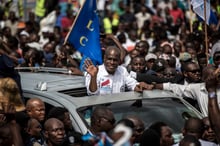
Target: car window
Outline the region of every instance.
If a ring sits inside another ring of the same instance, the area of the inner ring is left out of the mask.
[[[137,101],[126,101],[108,104],[106,104],[114,113],[115,117],[117,121],[128,115],[136,115],[141,118],[144,122],[145,126],[147,127],[154,122],[158,121],[162,121],[166,123],[173,129],[173,133],[180,133],[184,123],[185,119],[189,117],[189,116],[196,117],[197,117],[196,113],[189,107],[185,105],[178,99],[166,98],[162,98],[164,99],[143,99],[140,107],[140,102],[138,106],[134,104]],[[92,110],[96,107],[94,105],[93,108],[82,108],[78,109],[78,112],[82,115],[84,122],[85,120],[89,126],[90,124],[90,118]]]

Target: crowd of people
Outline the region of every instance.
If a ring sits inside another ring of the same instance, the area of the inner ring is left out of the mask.
[[[25,102],[23,98],[19,74],[14,68],[20,69],[29,67],[29,71],[34,71],[34,67],[44,67],[67,68],[74,75],[85,76],[85,83],[88,95],[110,94],[129,91],[141,92],[155,89],[168,90],[184,98],[204,115],[203,119],[192,117],[185,121],[182,133],[184,138],[176,145],[185,146],[193,145],[197,146],[209,145],[214,146],[220,144],[220,126],[219,122],[220,114],[219,106],[220,96],[219,92],[220,58],[220,2],[211,0],[211,7],[212,13],[215,17],[207,27],[207,34],[205,30],[205,23],[192,10],[189,3],[178,0],[102,0],[97,1],[100,24],[100,42],[103,55],[103,64],[95,65],[88,57],[81,67],[82,54],[69,44],[64,42],[65,38],[70,30],[79,9],[79,1],[65,1],[37,0],[35,12],[30,11],[25,22],[22,13],[18,13],[21,7],[20,0],[7,2],[1,2],[0,13],[0,99],[1,106],[0,121],[0,146],[41,146],[92,145],[111,145],[120,139],[123,134],[114,132],[114,128],[121,123],[132,130],[132,134],[124,145],[157,146],[170,146],[175,144],[172,135],[172,129],[162,121],[158,121],[150,125],[144,125],[143,120],[133,114],[115,122],[114,113],[106,106],[98,107],[92,111],[90,127],[87,134],[83,135],[73,129],[67,108],[53,107],[46,115],[44,102],[36,97]]]

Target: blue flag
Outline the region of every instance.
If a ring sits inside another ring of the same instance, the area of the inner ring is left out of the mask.
[[[85,1],[73,24],[71,31],[70,31],[65,40],[65,41],[69,42],[72,46],[84,55],[91,59],[97,62],[99,63],[97,64],[102,64],[102,54],[100,44],[100,37],[99,22],[99,18],[97,14],[96,0],[85,0]]]

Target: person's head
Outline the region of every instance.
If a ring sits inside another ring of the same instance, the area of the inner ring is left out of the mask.
[[[135,41],[136,41],[137,38],[137,34],[138,35],[136,30],[132,29],[130,29],[128,33],[128,36],[130,40]]]
[[[41,51],[39,51],[35,48],[28,47],[28,50],[24,53],[24,57],[26,64],[30,67],[34,67],[36,63],[37,65],[37,62],[40,66],[41,65],[43,60],[43,56],[41,55]]]
[[[32,98],[28,100],[26,104],[26,109],[27,113],[30,118],[34,118],[36,119],[40,122],[44,121],[45,115],[45,105],[43,101],[41,99],[37,98]]]
[[[204,130],[204,125],[202,120],[198,118],[194,117],[192,117],[188,119],[185,122],[184,127],[182,132],[184,136],[187,135],[192,135],[196,137],[197,139],[201,138],[202,135]]]
[[[144,131],[145,127],[143,121],[138,117],[134,115],[129,115],[125,118],[130,120],[132,121],[134,125],[133,132],[134,142],[140,143],[138,142],[140,142],[140,138]]]
[[[163,53],[169,55],[167,56],[171,56],[173,52],[173,49],[171,45],[170,44],[167,44],[163,45],[162,49],[163,47]]]
[[[38,34],[36,33],[31,33],[29,39],[30,42],[38,42],[40,38]]]
[[[198,64],[194,62],[186,62],[188,63],[184,63],[182,67],[182,71],[185,78],[188,83],[196,83],[201,82],[201,72],[200,68]]]
[[[45,44],[43,48],[43,50],[47,53],[55,52],[54,51],[54,45],[50,42],[49,42]]]
[[[14,51],[16,51],[18,48],[19,43],[18,39],[14,36],[12,36],[8,38],[8,40],[7,44],[11,50],[12,49]]]
[[[70,118],[69,112],[66,108],[60,107],[55,107],[51,109],[48,113],[47,117],[48,119],[51,118],[56,118],[63,122],[65,129],[70,129],[74,128],[72,126],[72,122]]]
[[[146,129],[141,136],[140,141],[140,146],[160,146],[160,137],[156,131],[152,129]]]
[[[14,107],[16,112],[24,111],[25,109],[25,107],[22,100],[20,92],[18,85],[15,81],[15,80],[9,77],[5,77],[0,75],[0,101],[2,104],[0,104],[0,109],[4,111],[7,112],[7,110],[5,111],[4,110],[3,105],[4,104],[6,106],[10,106]],[[9,74],[11,73],[9,72],[7,73]],[[4,70],[6,72],[7,74],[6,70]],[[0,66],[2,67],[1,64]],[[11,71],[13,71],[12,69]]]
[[[120,43],[123,44],[126,42],[126,37],[124,32],[121,32],[117,37]]]
[[[214,65],[217,67],[220,65],[220,51],[218,51],[214,53],[213,58]]]
[[[172,78],[176,76],[177,74],[177,72],[175,68],[168,67],[164,69],[163,76],[166,78]]]
[[[138,56],[134,58],[131,60],[131,70],[135,72],[142,73],[146,72],[145,71],[145,65],[146,65],[144,57],[140,56]]]
[[[20,34],[19,37],[19,42],[21,47],[24,47],[29,41],[29,37],[28,36],[24,34]]]
[[[187,136],[183,136],[185,137],[180,141],[179,146],[201,146],[201,143],[200,142],[195,136],[191,135],[185,135]]]
[[[197,52],[195,48],[193,47],[186,47],[186,53],[187,51],[190,55],[191,54],[193,60],[197,60],[196,56],[197,58]]]
[[[129,52],[129,56],[130,56],[132,60],[133,58],[141,55],[140,51],[136,49],[134,49]]]
[[[12,33],[11,35],[11,28],[6,26],[2,29],[2,31],[3,35],[7,37],[11,37]]]
[[[154,54],[152,53],[150,53],[145,56],[146,66],[149,71],[152,67],[154,63],[157,58],[158,57]]]
[[[197,60],[199,65],[201,69],[202,71],[204,67],[205,68],[207,65],[208,64],[207,59],[207,55],[205,53],[201,53],[197,55]]]
[[[176,0],[172,0],[171,5],[172,3],[172,8],[175,9],[179,8],[178,7],[177,1]]]
[[[149,45],[147,41],[142,40],[140,41],[137,43],[136,42],[135,49],[139,50],[140,54],[140,55],[144,56],[148,53],[149,47]]]
[[[174,144],[174,140],[172,136],[172,131],[171,129],[166,123],[162,122],[156,122],[154,123],[148,128],[153,130],[159,135],[160,139],[160,146],[170,146]]]
[[[114,74],[120,62],[120,50],[115,46],[109,46],[105,51],[104,60],[104,64],[106,69],[109,74]]]
[[[30,118],[28,121],[27,125],[27,129],[26,130],[29,135],[36,138],[40,138],[42,129],[42,127],[38,120],[34,119],[35,118]]]
[[[13,140],[13,138],[11,130],[9,126],[10,125],[3,125],[5,126],[1,126],[0,129],[0,146],[10,146],[14,145]]]
[[[207,140],[205,141],[216,142],[216,136],[210,124],[209,118],[207,117],[205,117],[201,120],[203,120],[204,126],[204,131],[202,137],[202,139]]]
[[[115,120],[113,112],[108,108],[104,106],[98,106],[100,107],[96,107],[92,113],[91,118],[91,128],[95,133],[98,132],[108,132],[114,128]]]
[[[51,118],[47,120],[44,125],[45,132],[44,133],[47,144],[51,146],[60,146],[62,145],[64,141],[65,135],[64,125],[63,125],[62,121],[59,120],[55,118]]]
[[[156,60],[155,61],[151,69],[156,72],[158,76],[162,76],[162,74],[165,68],[168,67],[168,62],[165,60],[161,58],[159,58]]]

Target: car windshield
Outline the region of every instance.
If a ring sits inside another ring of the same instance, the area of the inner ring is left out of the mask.
[[[162,121],[169,125],[172,129],[174,134],[175,133],[181,133],[181,129],[183,128],[184,122],[185,119],[191,116],[193,117],[197,117],[196,113],[189,107],[183,104],[181,100],[172,98],[158,98],[154,99],[144,99],[141,101],[123,101],[115,103],[108,104],[105,106],[108,106],[114,113],[114,115],[117,121],[128,115],[136,115],[141,118],[144,122],[146,128],[150,126],[153,122],[160,121]],[[80,108],[78,111],[80,114],[84,119],[83,120],[87,122],[88,126],[90,123],[90,119],[88,115],[88,111],[94,109],[95,106],[88,108]]]

